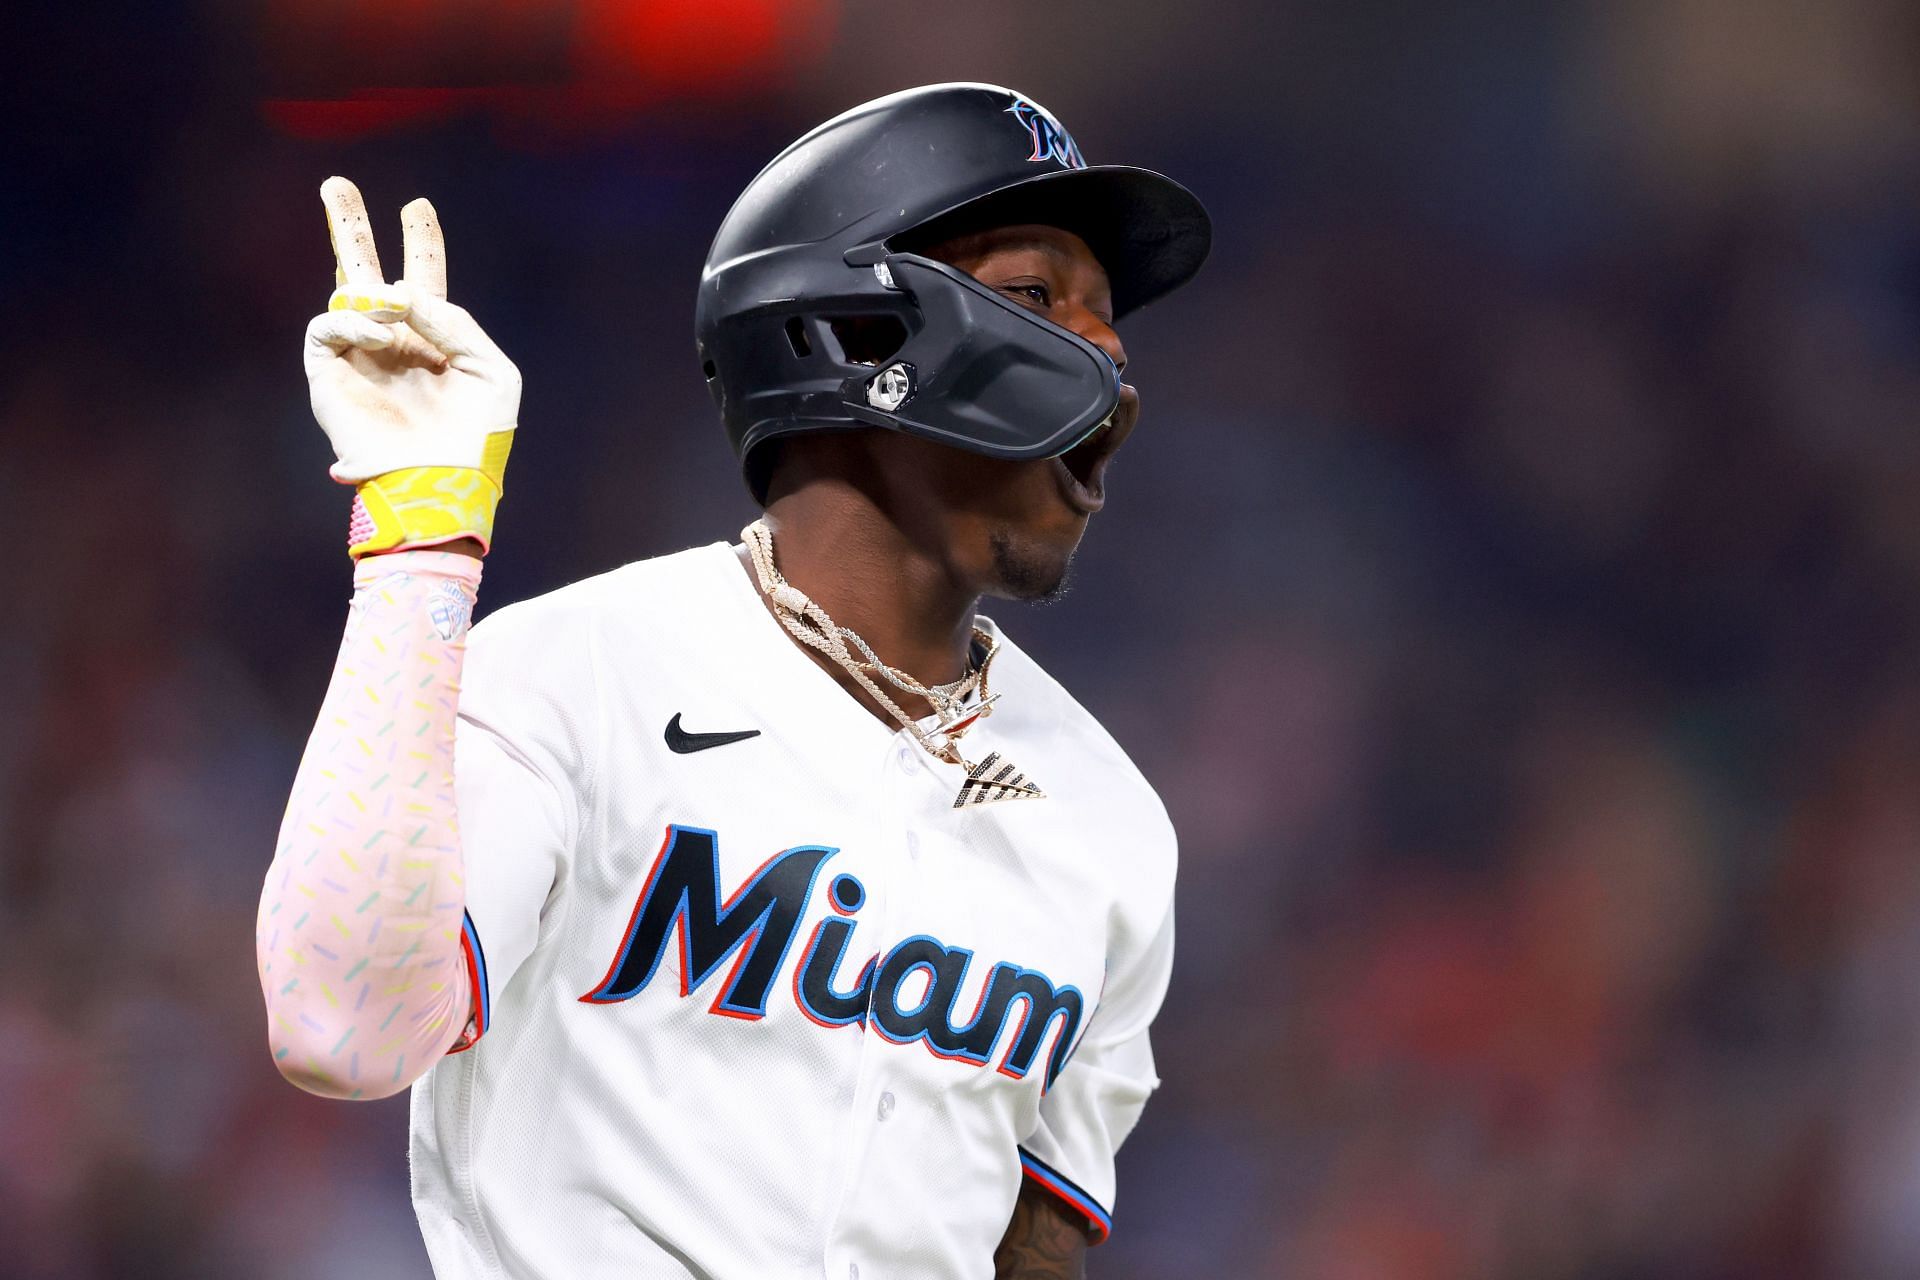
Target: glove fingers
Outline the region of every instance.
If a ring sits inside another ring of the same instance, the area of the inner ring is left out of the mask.
[[[326,180],[319,191],[327,214],[330,234],[336,259],[336,284],[361,289],[379,285],[383,280],[371,227],[361,193],[353,183],[343,177],[335,176]]]
[[[465,309],[430,294],[415,294],[404,317],[405,323],[448,357],[472,357],[505,359],[504,355]]]
[[[405,264],[402,279],[417,293],[439,298],[447,297],[447,269],[443,235],[434,206],[424,198],[416,198],[401,210]]]
[[[352,311],[384,324],[391,324],[401,321],[412,302],[413,292],[405,281],[392,284],[376,283],[370,286],[346,285],[336,289],[329,299],[328,308],[330,312]]]
[[[357,311],[337,310],[322,313],[311,320],[306,332],[306,351],[309,358],[337,355],[350,348],[370,351],[386,349],[394,344],[395,334],[392,329]]]
[[[388,328],[392,340],[388,355],[398,355],[407,363],[414,364],[443,372],[449,364],[449,357],[405,325],[395,325]]]
[[[447,367],[448,357],[419,335],[403,325],[382,323],[365,314],[353,311],[330,311],[315,318],[308,327],[306,357],[309,365],[333,359],[349,350],[386,353],[387,360],[396,366],[412,365],[440,371]]]

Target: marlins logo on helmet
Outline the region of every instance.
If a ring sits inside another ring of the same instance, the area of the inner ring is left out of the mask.
[[[1028,160],[1037,162],[1051,159],[1069,168],[1086,168],[1086,163],[1073,139],[1059,122],[1038,105],[1016,94],[1007,110],[1028,130],[1033,148]]]

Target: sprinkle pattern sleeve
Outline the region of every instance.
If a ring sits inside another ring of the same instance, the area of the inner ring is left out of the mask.
[[[445,1054],[478,1034],[475,943],[464,913],[464,871],[454,779],[456,719],[469,622],[480,577],[480,561],[458,554],[421,549],[360,560],[346,632],[323,706],[302,759],[261,899],[256,932],[257,964],[268,1011],[270,1046],[282,1074],[307,1091],[343,1098],[378,1098],[403,1090]]]

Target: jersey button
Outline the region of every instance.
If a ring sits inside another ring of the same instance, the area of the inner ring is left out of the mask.
[[[897,753],[898,759],[903,772],[910,775],[917,773],[919,768],[919,763],[917,757],[917,750],[912,744],[902,743],[899,747]]]
[[[848,1274],[849,1280],[859,1280],[860,1270],[857,1263],[850,1262],[848,1268]]]
[[[895,1096],[889,1091],[883,1091],[878,1100],[877,1111],[878,1119],[883,1122],[889,1118],[895,1108]]]
[[[917,858],[920,851],[920,842],[916,833],[909,832],[906,837],[906,845],[910,858]]]

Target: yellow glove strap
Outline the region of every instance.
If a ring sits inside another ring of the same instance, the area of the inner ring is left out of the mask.
[[[481,468],[433,466],[400,469],[377,476],[358,485],[349,533],[349,554],[355,559],[371,553],[437,545],[465,537],[477,538],[484,552],[490,548],[496,507],[501,497],[503,475],[514,432],[512,428],[489,434],[484,444]]]

